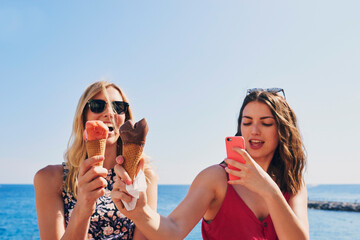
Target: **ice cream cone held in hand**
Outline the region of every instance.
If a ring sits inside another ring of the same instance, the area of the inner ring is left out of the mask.
[[[97,155],[101,155],[104,156],[105,152],[106,142],[109,130],[107,126],[101,121],[97,120],[93,121],[87,121],[85,126],[84,137],[86,144],[87,153],[89,158]],[[98,164],[101,166],[103,165],[103,160],[102,162]]]
[[[140,161],[143,150],[145,143],[146,136],[148,131],[148,126],[144,117],[143,119],[138,122],[134,124],[131,120],[126,121],[120,128],[120,136],[123,144],[122,149],[122,153],[124,160],[123,166],[129,175],[133,182],[135,178],[137,173],[137,168]]]

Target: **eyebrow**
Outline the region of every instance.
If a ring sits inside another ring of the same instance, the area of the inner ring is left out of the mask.
[[[274,119],[274,117],[270,116],[265,116],[260,118],[261,120],[268,119],[269,118]],[[252,119],[250,120],[254,119],[253,118],[249,116],[243,116],[242,118]]]

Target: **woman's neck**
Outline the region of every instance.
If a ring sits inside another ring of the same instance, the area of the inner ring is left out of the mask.
[[[116,163],[117,148],[116,144],[111,144],[113,145],[106,145],[105,155],[105,159],[104,162],[103,167],[109,170],[110,169],[114,167]]]
[[[272,155],[270,156],[269,156],[261,158],[254,158],[254,159],[258,165],[260,165],[261,168],[266,172],[267,172],[269,166],[272,160],[273,155]]]

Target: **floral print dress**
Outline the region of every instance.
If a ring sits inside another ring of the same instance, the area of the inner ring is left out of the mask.
[[[115,205],[112,201],[110,194],[114,181],[115,174],[114,169],[110,169],[106,179],[108,184],[105,190],[105,195],[97,199],[95,211],[91,217],[90,221],[90,225],[88,233],[88,239],[92,239],[96,240],[105,239],[109,240],[110,239],[132,239],[135,227],[133,222],[118,211]],[[74,197],[72,193],[66,192],[63,187],[62,194],[64,205],[65,225],[67,226],[73,210],[77,201]],[[69,171],[64,162],[63,164],[64,170],[64,181]]]

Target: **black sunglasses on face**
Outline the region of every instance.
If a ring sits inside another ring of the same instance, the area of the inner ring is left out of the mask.
[[[107,102],[103,100],[97,99],[92,99],[88,101],[88,105],[91,112],[96,113],[102,113],[105,109]],[[117,114],[126,113],[128,110],[129,105],[127,102],[119,101],[113,101],[112,104],[112,106],[114,110]]]
[[[286,98],[285,93],[283,89],[281,88],[264,88],[266,89],[260,88],[251,88],[253,89],[248,89],[247,91],[247,95],[253,92],[258,91],[263,91],[273,93],[283,92],[282,93],[284,97],[285,100]]]

